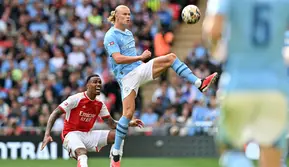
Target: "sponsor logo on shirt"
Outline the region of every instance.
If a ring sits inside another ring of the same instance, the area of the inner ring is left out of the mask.
[[[79,116],[80,116],[80,120],[86,122],[90,122],[92,119],[93,118],[97,115],[96,114],[86,113],[82,111],[80,111]]]

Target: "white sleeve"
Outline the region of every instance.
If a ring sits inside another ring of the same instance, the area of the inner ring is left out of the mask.
[[[217,15],[215,14],[227,15],[229,12],[229,6],[230,0],[208,0],[207,4],[207,8],[206,13],[208,15]]]
[[[102,107],[100,111],[99,116],[103,118],[111,116],[110,115],[110,114],[105,104],[103,103]]]
[[[74,108],[77,106],[78,99],[76,98],[74,98],[71,96],[69,97],[58,106],[63,112],[69,112]]]

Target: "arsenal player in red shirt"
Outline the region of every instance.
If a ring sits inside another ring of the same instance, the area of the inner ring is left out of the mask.
[[[100,149],[108,144],[113,144],[115,136],[115,130],[92,130],[93,126],[96,121],[97,117],[99,116],[109,125],[111,129],[116,129],[117,121],[113,119],[107,109],[106,105],[101,101],[97,99],[97,96],[100,95],[100,91],[102,86],[102,83],[99,75],[95,74],[88,77],[86,81],[86,86],[87,90],[83,92],[70,96],[57,107],[52,113],[49,118],[47,125],[46,130],[41,149],[43,149],[49,142],[54,141],[50,135],[51,130],[56,119],[64,113],[65,117],[64,128],[61,136],[63,143],[64,148],[69,152],[70,157],[74,158],[78,160],[77,167],[88,167],[87,162],[87,151],[99,151]],[[143,123],[140,119],[135,119],[130,122],[130,126],[134,127],[136,126],[143,127]]]

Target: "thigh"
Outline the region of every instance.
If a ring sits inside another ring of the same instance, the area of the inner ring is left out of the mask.
[[[69,152],[69,156],[73,158],[76,158],[75,150],[79,148],[85,148],[86,150],[86,147],[83,141],[82,142],[82,137],[80,136],[78,132],[69,132],[65,137],[63,143],[63,147]]]
[[[129,96],[133,90],[134,92],[135,90],[135,95],[134,99],[137,95],[138,91],[141,81],[141,74],[139,69],[142,68],[143,65],[141,65],[135,69],[127,74],[127,75],[123,77],[123,78],[120,82],[121,92],[122,98],[123,100]]]
[[[249,102],[247,99],[242,96],[233,94],[229,94],[227,95],[226,95],[221,103],[220,127],[221,136],[222,136],[224,140],[234,147],[239,149],[243,149],[242,148],[245,143],[243,138],[242,140],[242,133],[250,119],[252,110],[252,105],[248,104]]]
[[[256,112],[255,110],[256,102],[251,98],[250,94],[229,93],[231,94],[229,94],[225,95],[223,100],[221,102],[221,108],[220,123],[220,134],[219,134],[222,141],[227,143],[231,146],[238,149],[243,149],[243,147],[251,138],[253,133],[250,128],[249,130],[250,124],[254,122]]]
[[[85,143],[88,150],[88,151],[95,152],[99,152],[102,148],[103,147],[107,145],[107,140],[109,132],[109,130],[94,130],[90,132],[89,132],[86,138],[86,142]]]
[[[266,92],[268,93],[263,93],[261,98],[259,99],[262,99],[261,108],[262,113],[259,118],[256,122],[256,131],[258,130],[259,133],[257,133],[259,139],[257,140],[260,140],[260,144],[264,146],[273,146],[279,149],[284,149],[286,146],[286,136],[288,132],[288,104],[287,97],[282,94],[283,93],[277,92]]]
[[[160,56],[156,58],[152,59],[154,60],[153,62],[152,73],[153,79],[157,78],[165,71],[171,66],[171,63],[168,56],[166,55],[162,56]]]
[[[138,74],[140,74],[140,80],[139,78],[140,84],[141,85],[153,80],[153,66],[155,62],[155,59],[153,59],[148,62],[141,65],[140,68],[137,69]]]
[[[139,66],[122,78],[121,83],[122,99],[124,99],[134,90],[137,97],[138,91],[138,90],[141,85],[153,80],[153,67],[154,59],[146,63],[144,63]]]

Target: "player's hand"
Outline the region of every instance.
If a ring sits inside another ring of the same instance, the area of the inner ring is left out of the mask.
[[[144,123],[139,119],[134,119],[130,121],[129,125],[130,127],[134,127],[139,126],[137,127],[143,128],[144,127]]]
[[[45,135],[42,143],[41,150],[42,151],[48,143],[53,141],[52,137],[49,135]]]
[[[144,61],[149,58],[151,57],[151,52],[149,50],[145,50],[142,54],[141,56],[141,60]]]

